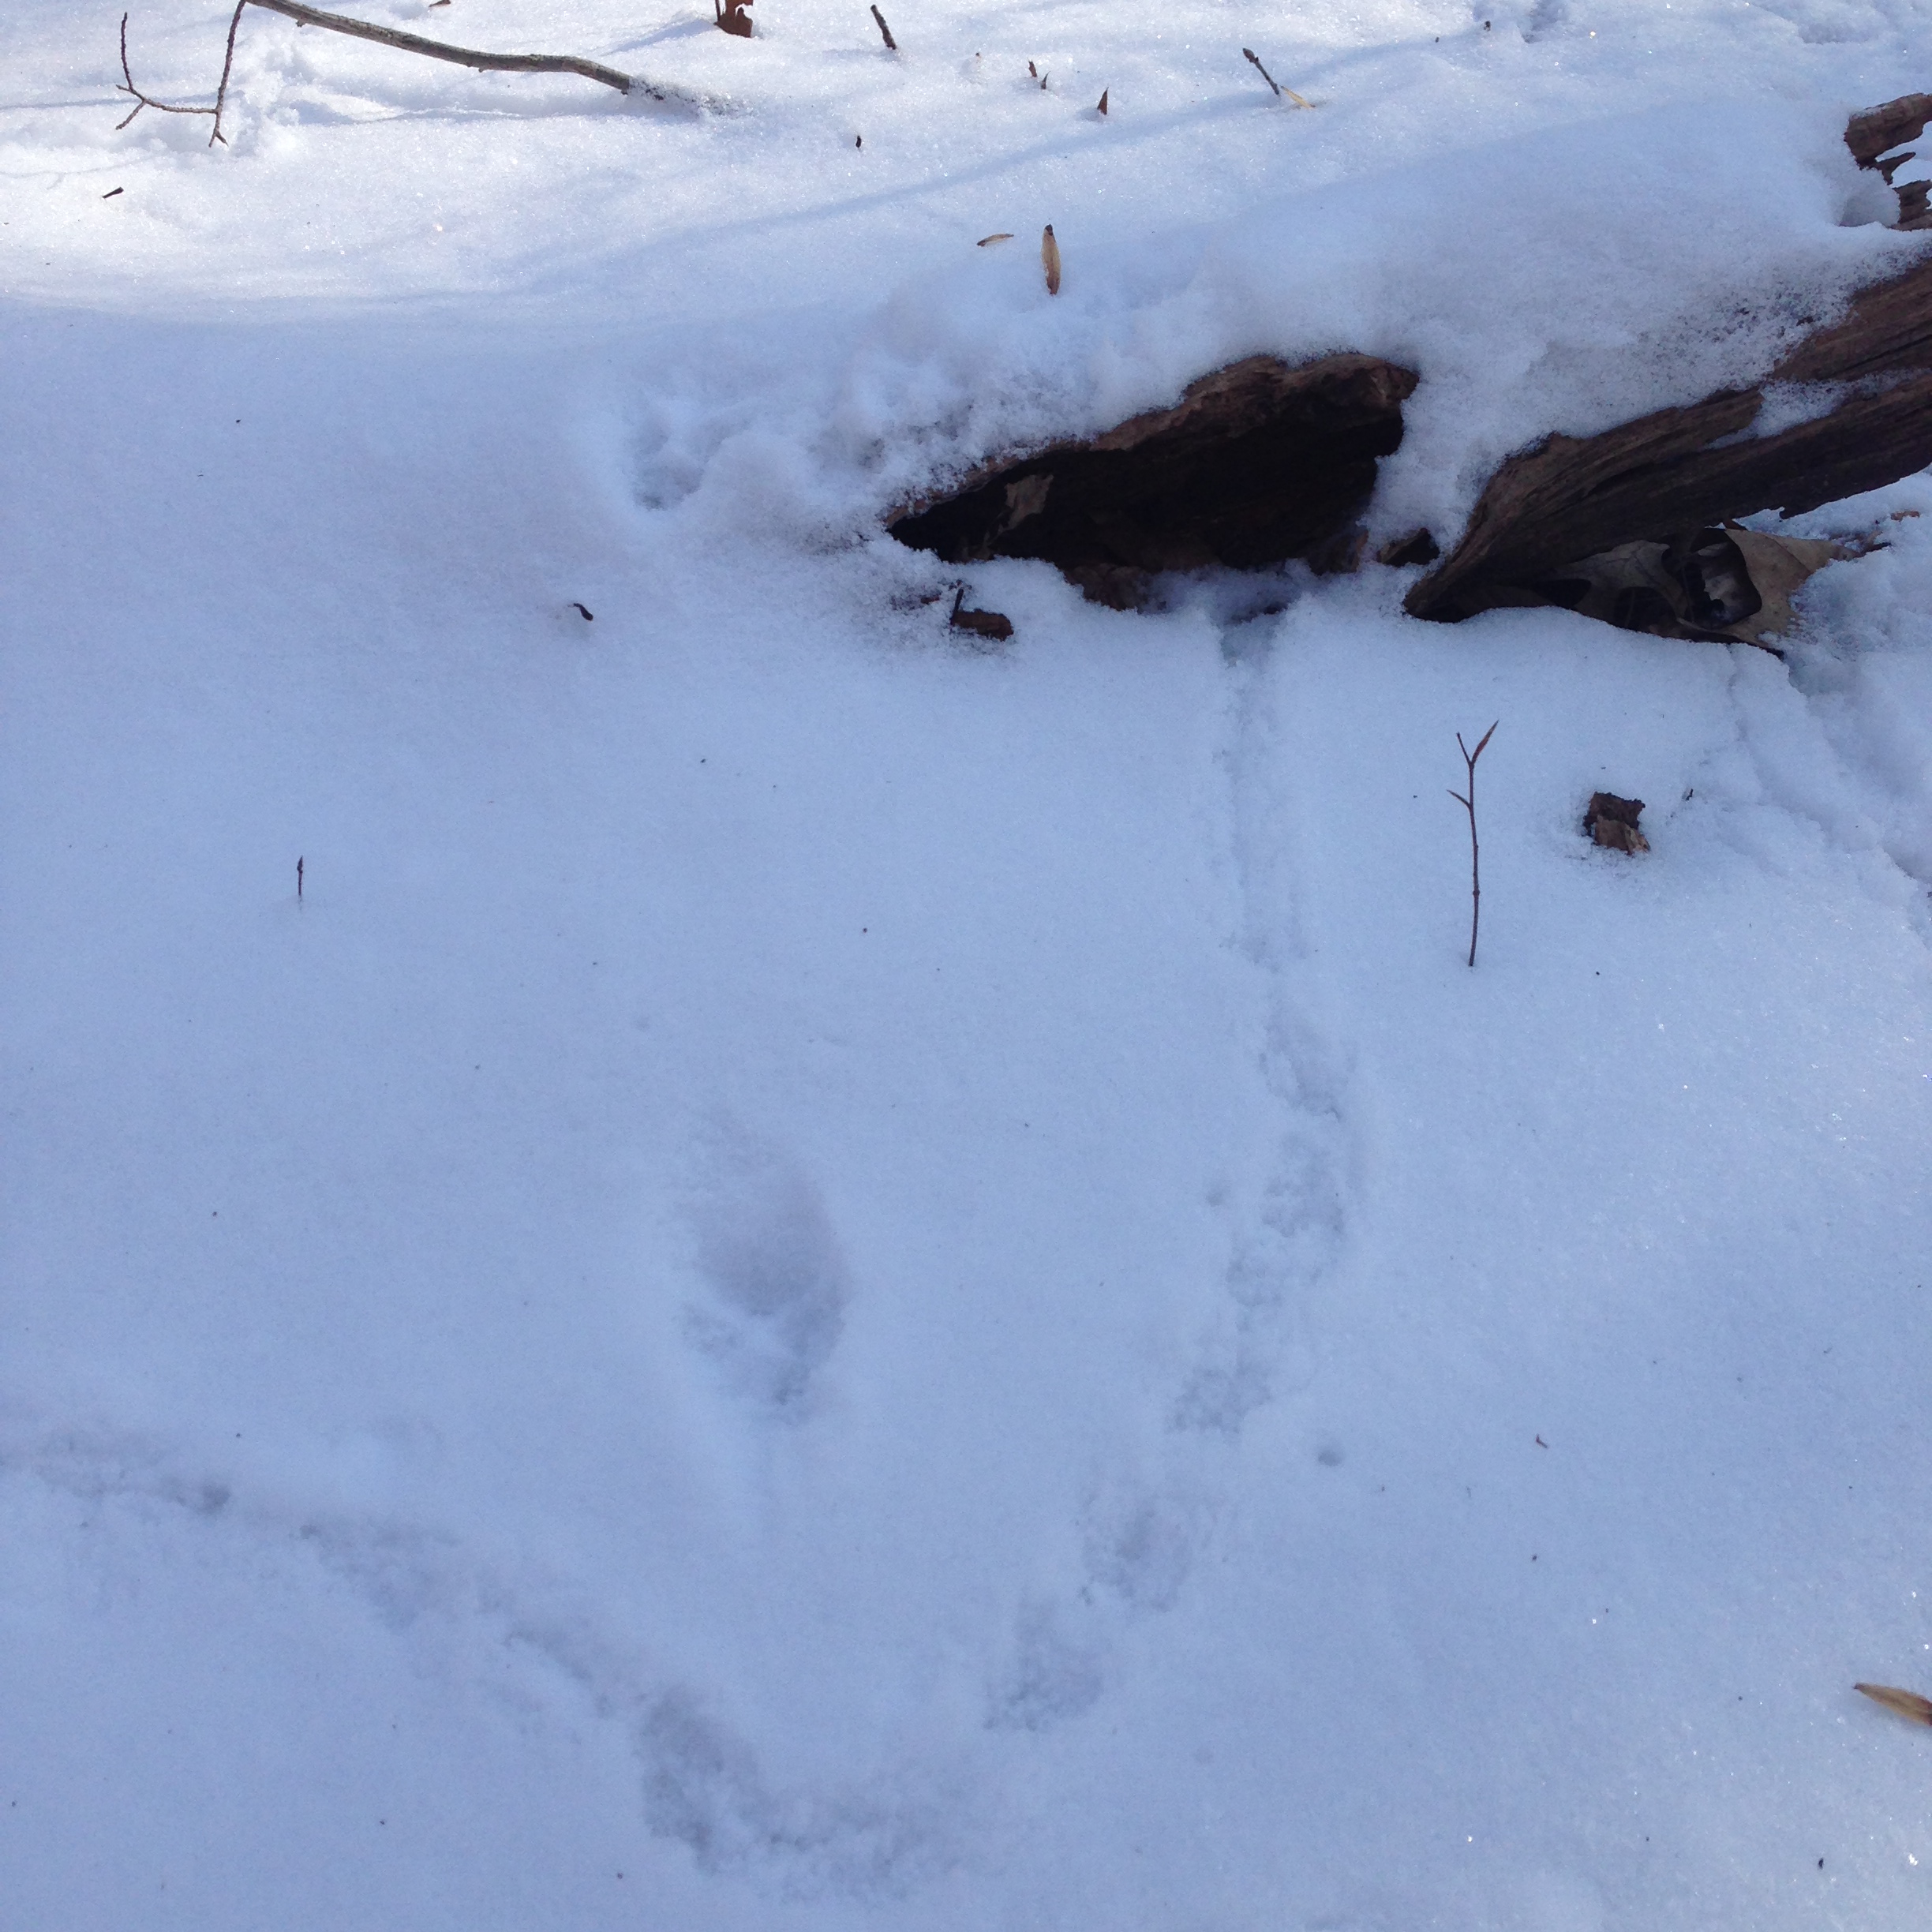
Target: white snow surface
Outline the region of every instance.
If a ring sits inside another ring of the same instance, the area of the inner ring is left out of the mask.
[[[481,47],[585,54],[703,100],[695,109],[560,76],[479,75],[247,13],[226,125],[147,110],[121,132],[114,9],[11,0],[0,111],[0,1923],[28,1930],[611,1927],[758,1932],[1603,1932],[1923,1926],[1932,1912],[1931,1739],[1852,1694],[1857,1679],[1932,1690],[1932,478],[1802,520],[1891,542],[1813,580],[1787,656],[1634,637],[1553,611],[1431,627],[1400,614],[1412,572],[1200,574],[1141,616],[1093,607],[1043,564],[974,567],[972,600],[1013,617],[1010,646],[969,650],[944,625],[952,571],[881,534],[882,513],[992,454],[1104,426],[1237,355],[1372,350],[1422,376],[1372,521],[1450,537],[1503,454],[1762,375],[1796,331],[1917,252],[1840,144],[1848,111],[1932,83],[1932,9],[1919,0],[1342,0],[889,4],[894,57],[856,0],[758,0],[748,42],[681,10],[556,0],[370,0],[363,17]],[[136,83],[167,101],[211,100],[228,16],[207,0],[137,0],[127,29]],[[1456,737],[1501,721],[1478,773],[1485,894],[1474,971]],[[1597,852],[1579,829],[1593,789],[1644,798],[1648,856]],[[1067,268],[1050,298],[1033,238],[1052,221]],[[1241,47],[1313,107],[1276,102]]]

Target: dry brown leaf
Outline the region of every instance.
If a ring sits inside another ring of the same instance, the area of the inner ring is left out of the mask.
[[[1003,231],[989,234],[981,238],[975,245],[983,248],[1013,238],[1012,231]]]
[[[1860,1683],[1855,1684],[1854,1689],[1912,1722],[1932,1726],[1932,1701],[1911,1691],[1889,1687]]]
[[[1108,110],[1110,90],[1104,90],[1098,103],[1097,110],[1099,115],[1104,118],[1107,114]]]
[[[1060,290],[1061,276],[1061,254],[1051,224],[1047,224],[1043,231],[1041,248],[1041,256],[1049,295],[1057,295]]]

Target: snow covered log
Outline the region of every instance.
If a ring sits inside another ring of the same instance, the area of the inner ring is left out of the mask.
[[[1904,273],[1862,290],[1844,319],[1810,335],[1758,388],[1719,392],[1692,405],[1665,409],[1587,438],[1556,435],[1504,462],[1486,487],[1455,551],[1409,593],[1407,608],[1417,616],[1452,622],[1497,605],[1540,601],[1536,587],[1571,564],[1634,541],[1664,542],[1769,508],[1793,514],[1890,483],[1932,464],[1932,253]],[[1769,399],[1784,426],[1759,425]]]
[[[1336,354],[1296,368],[1271,356],[1250,357],[1193,382],[1175,406],[1137,416],[1091,440],[1065,442],[976,471],[947,496],[910,506],[888,521],[899,540],[958,564],[1005,556],[1049,560],[1096,601],[1125,608],[1144,601],[1150,572],[1222,564],[1246,568],[1346,550],[1353,564],[1356,522],[1374,489],[1378,460],[1401,443],[1402,404],[1417,384],[1415,373],[1366,354]]]

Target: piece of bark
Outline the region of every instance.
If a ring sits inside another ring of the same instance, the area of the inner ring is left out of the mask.
[[[1649,842],[1638,826],[1645,802],[1604,792],[1593,793],[1586,812],[1585,828],[1597,846],[1633,855],[1649,850]]]
[[[1869,169],[1879,167],[1879,157],[1919,137],[1932,116],[1932,93],[1911,94],[1853,115],[1847,128],[1844,141],[1861,167]]]
[[[1417,616],[1450,622],[1521,597],[1512,594],[1568,564],[1639,540],[1666,542],[1769,508],[1791,515],[1889,483],[1932,463],[1932,255],[1897,275],[1860,291],[1843,320],[1806,338],[1766,380],[1836,385],[1837,399],[1823,414],[1765,436],[1746,435],[1763,406],[1762,388],[1719,392],[1697,403],[1666,409],[1589,437],[1553,436],[1505,462],[1491,479],[1452,555],[1410,590],[1406,607]]]
[[[959,588],[949,620],[949,626],[998,642],[1009,641],[1013,635],[1013,627],[1009,619],[1002,613],[978,608],[964,608],[964,587]]]
[[[1417,384],[1414,373],[1365,354],[1335,354],[1295,369],[1271,357],[1252,357],[1191,384],[1176,406],[1137,416],[1091,440],[1065,442],[975,471],[947,496],[911,505],[887,519],[895,537],[959,564],[1000,555],[1042,558],[1054,563],[1095,600],[1125,607],[1144,601],[1151,573],[1222,564],[1252,568],[1301,556],[1347,537],[1372,493],[1378,460],[1400,444],[1402,404]]]

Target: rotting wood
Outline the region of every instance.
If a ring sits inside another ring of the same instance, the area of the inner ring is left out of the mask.
[[[1638,541],[1668,543],[1766,509],[1794,514],[1893,482],[1932,463],[1932,253],[1900,274],[1859,292],[1844,319],[1807,337],[1767,377],[1767,384],[1830,385],[1820,414],[1768,434],[1750,435],[1765,402],[1765,387],[1719,392],[1697,403],[1665,409],[1587,438],[1556,435],[1504,462],[1488,482],[1454,552],[1410,590],[1406,607],[1417,616],[1451,622],[1499,605],[1536,600],[1524,594],[1567,565]]]
[[[1063,443],[976,470],[945,496],[912,505],[888,520],[898,540],[960,564],[1004,555],[1050,560],[1095,601],[1126,608],[1145,601],[1151,573],[1219,564],[1257,568],[1348,543],[1374,488],[1378,461],[1400,444],[1402,405],[1417,383],[1414,373],[1369,355],[1341,353],[1295,368],[1271,356],[1250,357],[1193,382],[1174,406],[1139,415],[1090,440]]]
[[[1897,227],[1909,230],[1932,227],[1932,210],[1928,209],[1928,182],[1923,178],[1896,185],[1894,177],[1904,164],[1917,158],[1917,150],[1904,148],[1903,143],[1918,139],[1932,115],[1932,95],[1909,95],[1853,117],[1845,135],[1846,144],[1861,168],[1879,172],[1887,185],[1893,188],[1898,203]]]
[[[1881,157],[1919,137],[1932,117],[1932,94],[1916,93],[1901,97],[1852,116],[1844,136],[1846,144],[1862,168],[1883,170]]]

